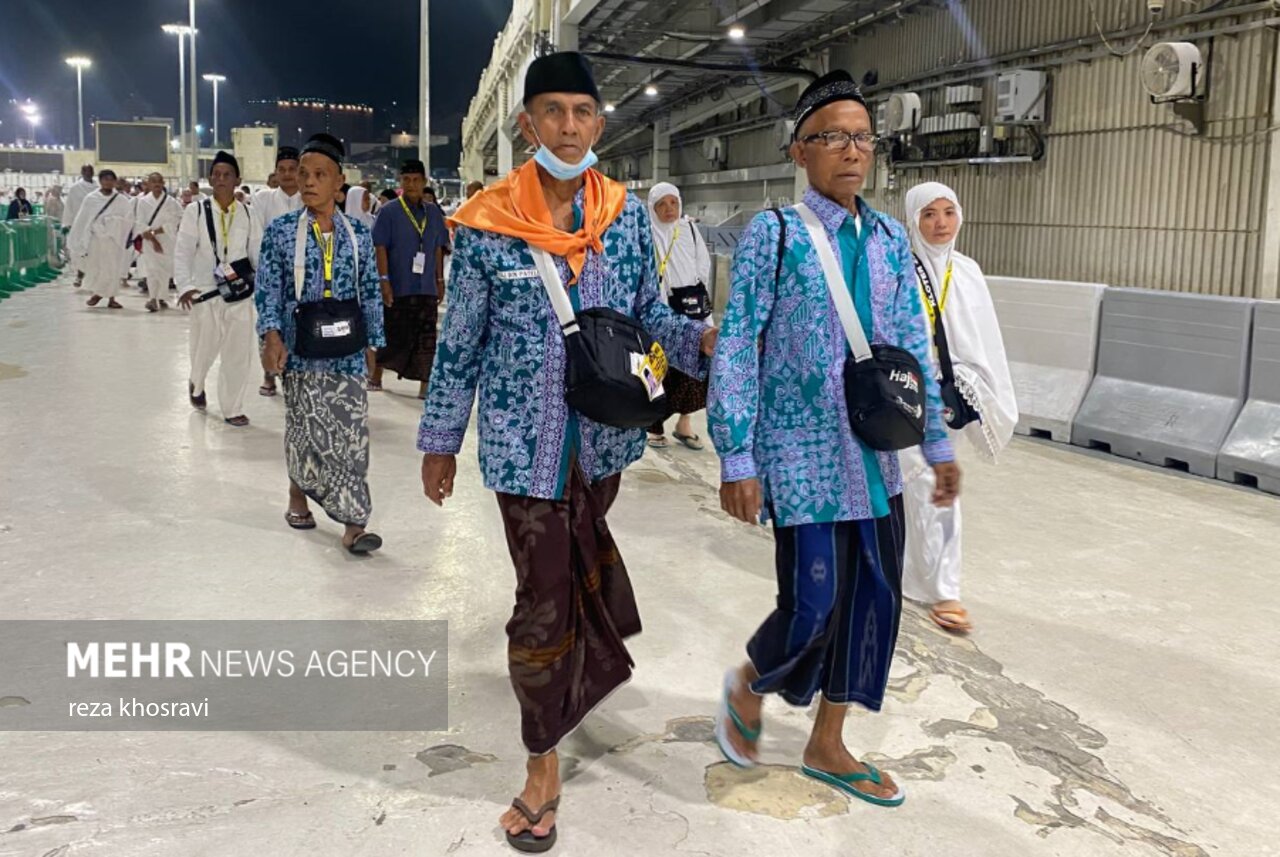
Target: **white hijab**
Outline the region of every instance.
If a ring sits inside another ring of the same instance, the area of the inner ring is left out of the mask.
[[[983,272],[975,261],[955,250],[959,229],[947,244],[934,245],[925,240],[920,227],[920,217],[924,210],[937,200],[948,200],[954,205],[961,224],[964,215],[955,192],[943,183],[931,182],[913,187],[905,196],[912,250],[929,273],[935,291],[940,297],[948,269],[952,270],[952,282],[942,312],[957,385],[961,393],[981,414],[981,422],[967,425],[960,433],[983,455],[993,460],[1009,443],[1018,419],[1017,405],[997,316]]]
[[[663,259],[668,259],[661,285],[662,294],[665,300],[670,289],[694,285],[701,282],[709,287],[711,262],[709,252],[704,241],[700,240],[695,224],[683,214],[683,204],[679,189],[671,183],[661,182],[652,187],[648,197],[648,205],[657,262],[660,268]],[[674,222],[662,223],[656,213],[656,205],[666,197],[675,197],[680,206],[680,214]]]
[[[362,186],[354,185],[348,189],[344,205],[344,212],[348,218],[362,223],[371,230],[373,226],[373,218],[372,209],[368,212],[363,211],[363,199],[367,192]]]

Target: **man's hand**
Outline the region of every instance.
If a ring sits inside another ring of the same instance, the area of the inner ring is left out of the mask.
[[[715,328],[709,328],[702,334],[701,343],[701,353],[706,356],[713,356],[718,339],[719,330]]]
[[[191,310],[193,306],[193,302],[200,294],[199,290],[192,289],[183,293],[179,299],[179,306],[185,310]]]
[[[155,232],[149,231],[142,236],[150,241],[155,252],[159,254],[163,254],[163,248],[157,237]]]
[[[267,332],[265,337],[261,360],[265,372],[278,374],[283,372],[286,368],[288,356],[287,348],[284,343],[279,331],[272,330]]]
[[[753,525],[758,525],[762,506],[762,492],[759,480],[755,478],[740,481],[721,484],[720,493],[722,509],[732,517],[745,523]]]
[[[456,457],[451,455],[424,454],[421,471],[424,493],[434,505],[443,506],[445,500],[452,496],[454,481],[456,474]]]
[[[388,281],[382,281],[380,285],[384,307],[389,308],[393,306],[394,302],[394,294],[390,284]]]
[[[446,282],[444,276],[439,276],[436,280],[436,284],[438,299],[438,305],[443,305],[446,298]]]
[[[933,505],[943,508],[950,507],[954,505],[960,492],[961,482],[961,470],[955,462],[948,462],[931,466],[935,475],[935,488],[932,498]]]

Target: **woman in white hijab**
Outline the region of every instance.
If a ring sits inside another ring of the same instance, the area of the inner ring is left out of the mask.
[[[964,215],[954,190],[933,181],[911,188],[906,197],[908,224],[924,304],[933,332],[949,427],[983,458],[993,462],[1011,439],[1018,418],[1017,405],[995,309],[982,270],[975,261],[954,249]],[[968,614],[960,601],[961,552],[961,516],[959,503],[946,509],[932,505],[933,474],[916,448],[903,456],[907,529],[903,592],[906,597],[930,605],[930,617],[945,630],[964,633],[973,628]],[[950,371],[942,359],[943,343],[949,353]]]
[[[354,185],[348,189],[344,205],[344,213],[348,218],[362,223],[372,231],[374,218],[371,212],[372,199],[367,190],[359,185]]]
[[[655,185],[649,193],[648,204],[662,297],[675,312],[711,325],[711,302],[707,285],[711,276],[711,261],[708,249],[694,222],[683,214],[680,192],[676,186],[663,182]],[[693,431],[690,415],[706,408],[707,383],[671,370],[664,382],[668,401],[668,415],[679,413],[680,417],[673,435],[678,442],[695,451],[704,449],[701,438]],[[668,445],[665,435],[665,419],[649,428],[649,446],[663,449]]]

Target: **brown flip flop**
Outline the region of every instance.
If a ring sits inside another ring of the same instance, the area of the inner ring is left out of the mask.
[[[301,513],[295,513],[291,511],[285,511],[285,519],[289,527],[298,530],[311,530],[316,528],[316,522],[311,512]]]
[[[542,853],[551,849],[557,841],[557,830],[554,825],[546,836],[540,837],[533,834],[532,828],[537,825],[546,814],[557,810],[560,802],[560,797],[558,796],[545,804],[535,813],[518,797],[513,800],[512,807],[521,813],[529,823],[530,827],[516,835],[506,832],[506,840],[514,849],[523,853]]]

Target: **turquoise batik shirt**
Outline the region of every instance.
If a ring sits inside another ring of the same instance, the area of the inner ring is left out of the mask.
[[[865,252],[867,231],[860,228],[861,222],[848,217],[836,232],[846,285],[849,286],[864,334],[870,343],[873,332],[873,313],[871,301],[871,280]],[[889,515],[889,498],[878,459],[872,450],[862,444],[861,453],[866,475],[872,516],[877,518]]]
[[[561,456],[560,473],[557,488],[559,496],[563,496],[568,483],[569,471],[579,446],[579,435],[577,415],[573,409],[569,409],[563,450]],[[574,313],[582,311],[580,291],[576,286],[569,286],[567,291]],[[571,231],[576,232],[583,227],[583,209],[575,199],[573,206],[573,225]]]
[[[720,457],[723,482],[760,479],[773,520],[780,527],[872,519],[886,512],[887,499],[902,492],[902,475],[896,453],[870,451],[851,431],[843,389],[843,369],[849,347],[825,281],[817,253],[798,213],[790,208],[782,210],[786,223],[785,248],[779,269],[780,224],[772,211],[761,212],[749,224],[734,255],[730,293],[715,354],[708,399],[709,432]],[[871,344],[890,344],[910,351],[925,369],[926,433],[921,449],[930,465],[954,460],[954,454],[943,418],[939,387],[932,367],[932,345],[904,227],[858,200],[863,232],[859,241],[851,212],[810,188],[802,200],[817,215],[854,289],[855,305]]]

